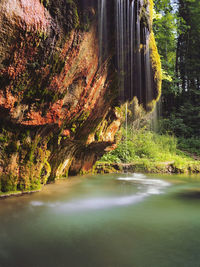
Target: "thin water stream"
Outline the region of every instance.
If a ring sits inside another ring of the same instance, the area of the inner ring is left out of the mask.
[[[142,174],[115,174],[107,175],[87,176],[83,178],[74,178],[68,181],[60,181],[53,185],[46,186],[42,192],[31,195],[27,195],[0,200],[0,267],[60,267],[65,266],[80,267],[144,267],[148,266],[163,267],[175,267],[190,266],[195,267],[200,265],[200,256],[199,252],[200,246],[200,178],[174,176],[164,177],[146,176]]]

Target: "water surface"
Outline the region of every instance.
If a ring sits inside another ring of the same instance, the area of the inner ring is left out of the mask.
[[[200,185],[199,178],[173,176],[165,177],[146,176],[141,174],[109,175],[88,176],[83,178],[73,178],[73,182],[61,181],[54,185],[46,186],[42,192],[31,195],[25,195],[21,197],[13,197],[0,201],[0,267],[60,267],[64,266],[77,267],[139,267],[148,266],[157,267],[200,266]]]

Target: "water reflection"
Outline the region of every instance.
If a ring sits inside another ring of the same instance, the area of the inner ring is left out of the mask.
[[[176,195],[178,198],[188,200],[200,200],[200,189],[187,189],[189,190],[185,190],[182,192],[178,192]]]

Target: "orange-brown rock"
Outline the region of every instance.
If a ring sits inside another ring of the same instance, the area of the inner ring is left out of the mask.
[[[50,180],[67,174],[71,165],[71,173],[85,172],[90,170],[97,159],[103,154],[106,149],[112,148],[116,141],[115,136],[121,124],[121,115],[117,115],[113,103],[116,97],[111,91],[108,76],[108,60],[100,67],[99,62],[99,48],[97,32],[96,9],[96,4],[87,3],[86,9],[81,1],[72,1],[68,2],[60,0],[53,1],[25,0],[1,0],[0,5],[0,111],[0,191],[23,190],[33,190]],[[86,30],[81,28],[85,27],[82,17],[83,12],[89,17],[90,23]]]
[[[0,192],[20,190],[35,190],[48,181],[71,174],[84,173],[89,171],[97,160],[107,151],[115,149],[117,140],[117,133],[121,125],[122,119],[116,83],[117,75],[114,63],[114,55],[112,47],[115,43],[111,34],[109,38],[111,43],[107,57],[101,65],[99,61],[100,50],[98,37],[97,1],[87,0],[0,0],[0,7],[0,154]],[[113,9],[112,1],[107,4]]]

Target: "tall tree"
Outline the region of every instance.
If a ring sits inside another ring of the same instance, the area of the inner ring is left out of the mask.
[[[183,92],[188,92],[189,95],[193,94],[193,90],[200,90],[200,59],[199,55],[200,51],[200,0],[179,0],[179,5],[178,16],[180,24],[179,29],[179,34],[177,46],[177,75],[180,77],[181,81],[180,87]]]
[[[164,73],[162,102],[163,102],[163,116],[170,118],[172,122],[175,121],[174,125],[174,133],[178,135],[184,135],[188,137],[193,136],[200,136],[200,63],[200,0],[155,0],[155,10],[157,15],[155,17],[154,29],[159,51],[161,55],[162,62]],[[180,125],[176,125],[179,121]]]
[[[178,32],[177,53],[176,70],[179,81],[178,85],[179,89],[179,95],[176,100],[177,111],[185,124],[191,129],[190,135],[200,136],[200,108],[199,104],[200,100],[200,56],[199,58],[200,50],[200,0],[179,0],[178,18],[179,24]]]

